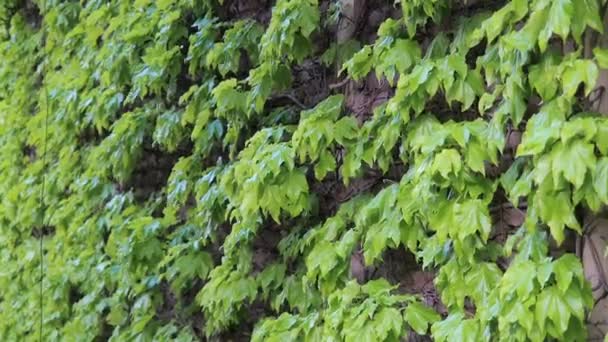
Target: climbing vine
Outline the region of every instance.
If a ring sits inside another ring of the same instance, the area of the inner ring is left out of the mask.
[[[588,314],[595,302],[581,262],[567,243],[586,231],[582,215],[601,215],[608,202],[608,118],[601,115],[605,96],[601,76],[608,67],[608,49],[603,44],[605,0],[424,1],[420,0],[279,0],[273,1],[157,0],[4,0],[0,6],[0,147],[0,340],[37,340],[40,330],[44,341],[84,340],[192,341],[201,339],[395,341],[426,334],[437,341],[586,341]],[[433,275],[423,291],[409,280],[423,274]],[[39,309],[41,281],[44,307]]]

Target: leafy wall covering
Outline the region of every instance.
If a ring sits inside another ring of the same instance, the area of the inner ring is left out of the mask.
[[[570,245],[584,229],[582,213],[599,213],[608,202],[608,119],[600,114],[605,97],[598,82],[608,64],[608,50],[602,49],[604,0],[423,1],[213,0],[3,0],[0,11],[0,341],[39,340],[40,264],[42,259],[43,341],[192,341],[196,340],[311,341],[393,341],[432,338],[436,341],[500,341],[587,340],[586,313],[595,304],[581,264]],[[43,260],[39,252],[39,238],[44,240]]]

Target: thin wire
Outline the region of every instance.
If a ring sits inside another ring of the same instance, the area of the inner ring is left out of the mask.
[[[42,212],[42,224],[40,230],[40,239],[39,243],[40,253],[40,293],[39,304],[40,316],[39,339],[42,342],[43,324],[43,291],[44,269],[44,245],[43,241],[44,235],[43,231],[45,228],[45,217],[46,207],[44,203],[44,199],[46,178],[46,166],[47,144],[48,125],[49,107],[49,96],[47,87],[45,84],[46,110],[45,112],[44,129],[43,153],[42,157],[43,167],[42,184],[40,198],[40,205]]]
[[[42,218],[41,223],[39,247],[40,249],[40,269],[39,308],[40,312],[39,341],[42,342],[44,314],[43,311],[44,306],[43,295],[44,265],[44,236],[43,231],[45,228],[45,221],[46,207],[44,201],[46,178],[46,162],[48,134],[49,100],[48,85],[44,83],[45,99],[45,109],[44,130],[43,151],[42,160],[43,164],[42,173],[42,184],[40,198],[40,205],[42,212],[41,214]],[[44,15],[46,14],[47,6],[46,0],[43,3],[43,20],[45,19]],[[46,77],[46,74],[42,75]]]

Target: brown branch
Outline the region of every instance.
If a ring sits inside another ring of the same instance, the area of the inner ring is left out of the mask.
[[[351,80],[349,77],[346,77],[346,78],[336,83],[330,84],[328,86],[330,90],[332,90],[343,87],[345,85]]]

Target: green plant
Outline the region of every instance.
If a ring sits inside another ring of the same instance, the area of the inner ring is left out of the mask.
[[[600,72],[608,67],[608,51],[585,42],[584,35],[602,34],[605,0],[499,0],[486,7],[477,2],[400,0],[401,18],[384,18],[373,42],[355,37],[339,44],[331,41],[340,17],[340,1],[280,0],[258,9],[269,14],[268,20],[234,11],[242,2],[205,0],[5,1],[0,4],[0,218],[0,339],[5,341],[38,339],[40,266],[38,239],[43,239],[43,341],[86,340],[191,340],[225,337],[237,330],[253,340],[402,340],[411,330],[439,341],[585,340],[585,314],[594,304],[578,258],[569,253],[552,258],[548,241],[564,242],[570,234],[582,233],[576,208],[599,212],[608,202],[608,121],[590,105]],[[379,275],[360,285],[349,276],[352,256],[361,247],[365,266],[381,267],[389,250],[406,249],[425,268],[437,271],[435,284],[447,313],[442,316],[414,295]],[[355,87],[324,87],[323,98],[306,108],[298,101],[296,68],[317,61],[324,73],[363,82],[372,73],[386,81],[394,93],[360,124],[349,112]],[[527,202],[525,221],[502,243],[491,241],[497,223],[490,207],[507,202]],[[328,204],[326,194],[357,183],[370,168],[387,179],[355,196]],[[509,147],[509,131],[522,130],[521,144]],[[396,181],[387,175],[397,164],[405,167]],[[321,194],[319,186],[334,181],[335,187]],[[489,171],[493,165],[504,167],[496,174]],[[261,239],[274,241],[260,248]]]

